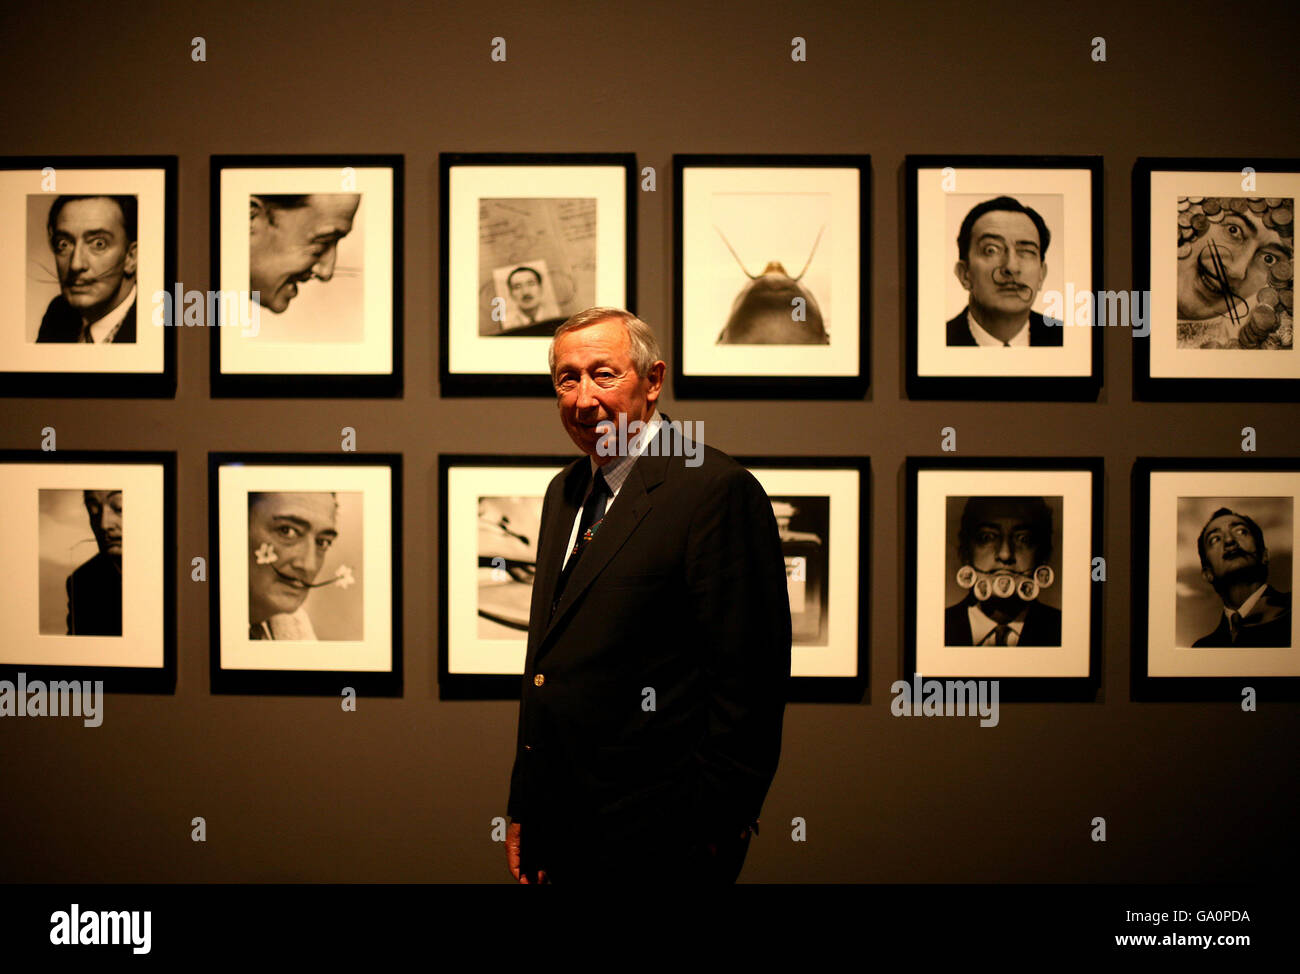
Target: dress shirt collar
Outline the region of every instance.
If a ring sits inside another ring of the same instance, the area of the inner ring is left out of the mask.
[[[128,311],[134,307],[136,288],[133,286],[124,300],[107,314],[87,327],[83,325],[82,334],[82,341],[89,343],[103,343],[110,342],[122,325]]]
[[[1236,610],[1237,614],[1244,618],[1249,615],[1263,595],[1267,587],[1267,582],[1262,585]],[[1231,619],[1233,611],[1225,605],[1224,610],[1225,617]]]
[[[1006,343],[994,336],[977,323],[972,309],[968,307],[967,312],[967,318],[969,329],[977,345],[984,347],[1002,347],[1007,344],[1013,347],[1026,347],[1030,346],[1029,337],[1029,321],[1028,317],[1020,330]]]
[[[656,409],[640,434],[628,439],[628,453],[624,456],[614,457],[604,467],[600,467],[593,456],[589,460],[593,479],[596,469],[602,470],[604,478],[609,487],[611,497],[617,494],[630,473],[633,464],[657,434],[662,422],[660,415]]]
[[[980,646],[989,635],[999,624],[984,613],[978,602],[968,607],[968,617],[970,625],[972,638],[972,645]],[[1015,633],[1018,641],[1024,625],[1027,614],[1027,607],[1007,624]]]

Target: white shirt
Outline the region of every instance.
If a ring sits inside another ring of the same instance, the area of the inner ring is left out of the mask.
[[[662,420],[656,409],[640,434],[629,438],[627,455],[611,459],[603,468],[598,465],[594,457],[590,458],[594,485],[594,474],[597,469],[601,470],[610,491],[610,496],[605,503],[605,512],[612,505],[631,471],[632,465],[658,433]],[[582,514],[582,509],[591,493],[591,487],[589,486],[573,522],[565,557],[565,565],[577,541]]]
[[[972,646],[988,645],[996,645],[995,637],[991,635],[999,624],[984,614],[978,604],[968,607],[968,616],[972,638]],[[1006,624],[1010,630],[1007,634],[1007,646],[1014,646],[1018,644],[1028,611],[1026,607],[1017,617]]]
[[[133,286],[125,299],[105,316],[90,325],[88,329],[83,325],[81,341],[88,343],[103,343],[110,342],[121,326],[128,311],[133,308],[137,288]]]
[[[968,306],[967,313],[967,318],[969,329],[977,345],[984,347],[1002,347],[1007,344],[1013,347],[1026,347],[1030,346],[1029,337],[1029,321],[1027,317],[1023,326],[1008,342],[1004,342],[994,336],[977,323],[972,311]]]
[[[1236,610],[1237,614],[1244,618],[1248,616],[1267,588],[1267,582],[1262,585]],[[1224,613],[1230,623],[1233,612],[1234,611],[1225,606]]]

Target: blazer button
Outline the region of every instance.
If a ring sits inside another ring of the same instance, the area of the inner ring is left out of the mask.
[[[543,674],[539,673],[534,676],[533,682],[536,687],[542,687],[545,682],[545,678]]]

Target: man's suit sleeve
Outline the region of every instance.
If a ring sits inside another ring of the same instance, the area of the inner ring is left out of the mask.
[[[686,568],[689,631],[681,635],[694,641],[701,656],[708,710],[707,733],[696,752],[698,775],[697,813],[703,837],[734,836],[756,819],[778,764],[782,723],[790,667],[791,621],[784,562],[772,504],[755,478],[741,466],[727,468],[694,514],[689,529]]]

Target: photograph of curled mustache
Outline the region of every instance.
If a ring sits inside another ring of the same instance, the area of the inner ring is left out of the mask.
[[[1030,300],[1036,292],[1034,288],[1018,280],[1005,268],[999,266],[993,268],[991,275],[994,284],[999,287],[1015,287],[1025,300]]]

